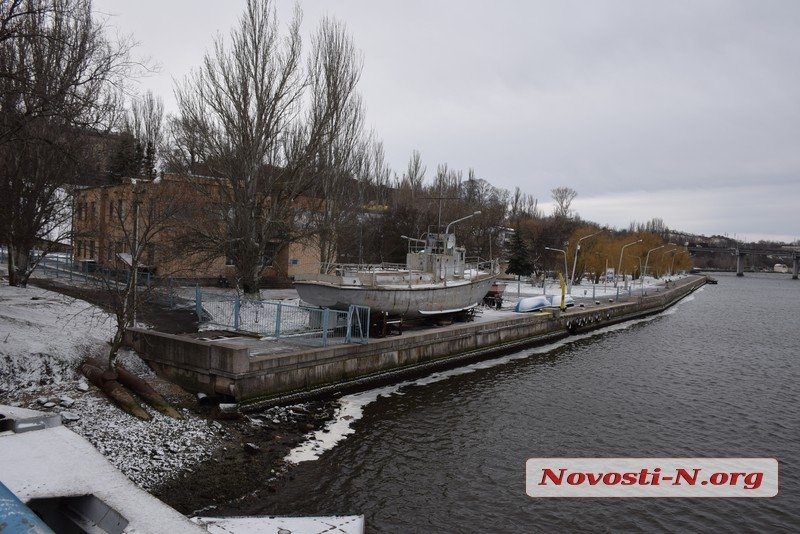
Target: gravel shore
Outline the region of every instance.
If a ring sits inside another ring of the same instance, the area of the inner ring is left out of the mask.
[[[116,467],[135,483],[186,515],[199,512],[229,515],[234,514],[239,498],[261,491],[274,491],[284,477],[289,465],[285,459],[289,451],[330,420],[337,406],[336,401],[318,401],[290,406],[276,407],[244,415],[226,405],[222,411],[216,399],[199,398],[156,376],[133,351],[121,351],[118,361],[131,371],[146,380],[181,413],[181,420],[167,417],[145,406],[153,420],[142,421],[121,411],[79,374],[78,367],[85,358],[102,358],[107,350],[106,340],[110,338],[111,324],[103,308],[86,303],[92,301],[91,290],[71,287],[66,289],[44,282],[51,291],[36,287],[22,288],[0,287],[0,403],[61,414],[63,424],[85,438]],[[191,328],[191,314],[153,308],[143,319],[150,324],[166,323],[171,330]]]

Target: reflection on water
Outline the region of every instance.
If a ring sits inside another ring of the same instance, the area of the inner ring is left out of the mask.
[[[674,531],[701,530],[789,531],[800,528],[800,506],[798,382],[799,377],[797,316],[800,283],[785,275],[748,275],[742,278],[721,275],[717,286],[707,286],[663,315],[543,349],[534,349],[457,372],[384,390],[352,425],[355,432],[315,461],[299,463],[286,486],[260,503],[254,514],[365,514],[370,532]],[[774,457],[780,461],[780,495],[767,499],[533,499],[525,495],[524,466],[528,457]]]

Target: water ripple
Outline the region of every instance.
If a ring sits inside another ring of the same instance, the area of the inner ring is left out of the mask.
[[[797,354],[796,312],[800,285],[770,277],[749,275],[743,278],[721,275],[717,286],[702,289],[664,314],[640,322],[612,327],[603,332],[572,337],[565,341],[407,383],[343,401],[357,403],[361,412],[349,419],[342,432],[352,432],[313,462],[300,463],[292,472],[294,479],[276,495],[267,496],[259,513],[318,514],[364,513],[370,532],[444,532],[795,531],[800,530],[799,390],[800,364]],[[524,494],[524,465],[529,457],[627,457],[771,457],[780,460],[780,491],[777,497],[766,499],[531,499]]]

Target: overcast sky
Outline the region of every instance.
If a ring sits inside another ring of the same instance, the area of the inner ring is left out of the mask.
[[[537,198],[546,212],[550,212],[551,189],[565,185],[579,192],[572,208],[584,219],[618,228],[660,217],[671,228],[706,235],[726,235],[744,240],[775,239],[794,242],[800,236],[800,3],[795,0],[526,0],[510,1],[311,0],[298,2],[304,14],[303,32],[308,35],[326,13],[346,24],[365,61],[360,88],[366,104],[368,125],[382,138],[390,166],[401,175],[413,150],[420,151],[430,181],[440,163],[467,173],[470,168],[491,184],[513,191],[516,186]],[[239,17],[245,0],[94,0],[95,10],[111,15],[110,25],[140,42],[137,52],[161,64],[161,72],[141,81],[140,87],[162,96],[169,111],[174,111],[173,85],[200,63],[216,32],[227,35]],[[279,18],[288,23],[295,2],[278,0]]]

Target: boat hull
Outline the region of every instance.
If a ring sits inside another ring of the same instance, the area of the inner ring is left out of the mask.
[[[388,287],[374,286],[340,285],[309,280],[295,281],[294,285],[301,299],[311,304],[334,309],[346,309],[351,305],[365,306],[370,308],[372,312],[385,312],[392,316],[415,317],[452,313],[472,308],[482,301],[495,279],[494,275],[465,282],[449,282],[445,284],[400,287],[394,286]]]
[[[527,297],[519,300],[515,306],[514,311],[517,312],[524,313],[543,310],[544,309],[552,306],[551,302],[544,294],[539,296]]]

